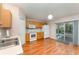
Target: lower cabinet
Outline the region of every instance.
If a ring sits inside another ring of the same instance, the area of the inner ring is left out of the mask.
[[[44,39],[44,32],[37,32],[37,40]]]
[[[36,37],[36,41],[37,40],[44,39],[44,32],[37,32]],[[30,34],[32,33],[26,33],[26,37],[25,35],[26,39],[26,43],[28,40],[28,42],[32,40],[30,39],[35,39],[35,38],[30,38]],[[33,40],[33,41],[34,41],[35,40]]]
[[[26,37],[25,35],[26,38],[26,41],[30,41],[30,33],[26,33]]]

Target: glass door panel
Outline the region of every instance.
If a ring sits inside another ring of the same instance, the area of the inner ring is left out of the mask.
[[[56,35],[57,33],[56,37],[57,36],[58,41],[64,41],[64,24],[62,22],[61,24],[57,24]]]
[[[73,22],[69,22],[65,23],[65,41],[66,43],[73,42]]]

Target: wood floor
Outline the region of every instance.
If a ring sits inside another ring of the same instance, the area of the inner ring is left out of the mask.
[[[57,41],[52,39],[39,39],[41,40],[30,42],[25,42],[27,43],[23,46],[24,54],[25,55],[78,55],[79,53],[79,47],[78,46],[68,45]]]

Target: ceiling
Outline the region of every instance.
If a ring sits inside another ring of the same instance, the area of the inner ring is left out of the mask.
[[[18,4],[14,4],[16,5],[22,9],[23,9],[24,13],[25,13],[27,18],[31,18],[43,21],[47,21],[48,19],[47,18],[49,14],[52,14],[54,18],[53,17],[53,21],[55,19],[57,19],[61,17],[71,16],[72,15],[79,14],[79,4],[77,3],[16,3]]]

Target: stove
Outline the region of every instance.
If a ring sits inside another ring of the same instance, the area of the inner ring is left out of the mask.
[[[33,33],[35,32],[31,33],[30,34],[30,41],[33,41],[37,39],[37,33]]]

